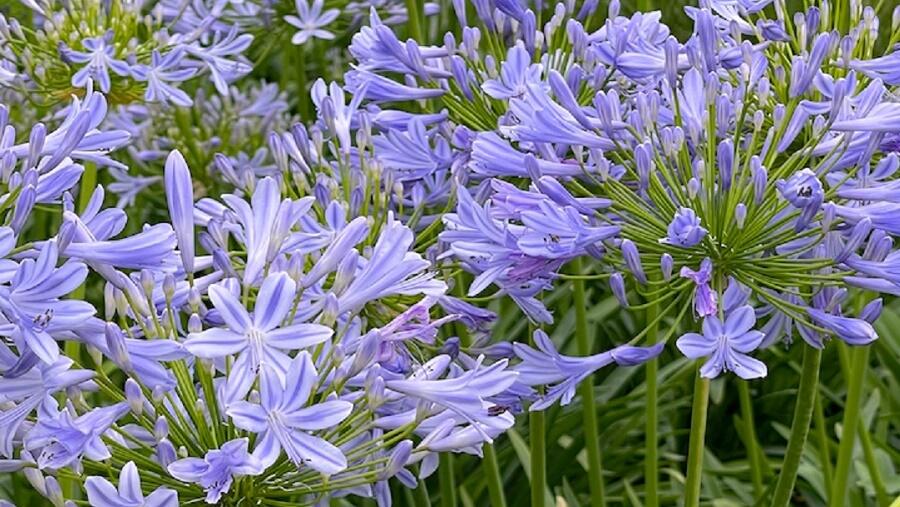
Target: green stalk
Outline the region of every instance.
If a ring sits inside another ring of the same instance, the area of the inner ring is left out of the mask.
[[[841,436],[832,487],[830,502],[830,507],[843,507],[846,501],[850,468],[859,418],[863,384],[868,363],[869,347],[864,346],[852,348],[851,353],[850,366],[847,377],[847,397],[845,402]]]
[[[760,459],[760,452],[755,430],[755,425],[753,415],[753,410],[748,381],[737,380],[741,411],[741,415],[744,426],[744,435],[746,440],[745,444],[747,452],[754,492],[754,498],[760,498],[763,492],[762,470]]]
[[[648,507],[658,507],[659,503],[658,494],[659,474],[658,469],[658,414],[657,410],[658,398],[658,372],[659,366],[658,359],[654,358],[646,363],[646,401],[644,474],[645,488],[644,504]],[[650,328],[647,334],[649,344],[655,344],[658,339],[658,327],[657,316],[659,309],[657,304],[651,304],[646,311],[646,320]]]
[[[531,482],[531,507],[545,507],[546,461],[545,428],[545,413],[542,411],[531,411],[529,414],[529,430]]]
[[[405,4],[407,9],[408,15],[407,27],[409,36],[420,44],[424,44],[426,42],[423,38],[423,25],[422,14],[423,10],[420,5],[420,0],[405,0]]]
[[[582,401],[582,412],[584,424],[585,444],[587,448],[588,462],[588,479],[592,507],[605,507],[604,482],[602,472],[602,458],[599,440],[599,431],[594,394],[594,385],[592,379],[586,379],[580,386]],[[577,279],[573,282],[573,302],[575,313],[575,335],[579,354],[583,356],[590,355],[591,349],[588,337],[588,328],[586,310],[585,283],[583,279]],[[583,272],[581,259],[577,258],[572,261],[573,270],[579,275]],[[652,449],[655,454],[655,441]],[[648,406],[652,405],[648,397]]]
[[[424,480],[420,480],[417,486],[413,492],[415,499],[415,503],[411,504],[420,507],[430,507],[431,503],[428,490]]]
[[[803,354],[802,369],[788,445],[776,488],[773,496],[772,507],[788,506],[793,491],[804,446],[808,435],[817,393],[819,371],[823,350],[809,346],[804,346]]]
[[[484,460],[484,464],[487,486],[492,507],[506,507],[506,503],[502,480],[496,453],[493,444],[486,444],[483,446]]]
[[[868,429],[862,424],[858,425],[860,439],[863,449],[866,465],[869,470],[870,476],[876,496],[876,504],[880,507],[884,507],[888,506],[890,502],[883,479],[881,476],[881,472],[875,456],[874,449]]]
[[[457,493],[456,484],[453,466],[453,454],[445,453],[440,454],[439,473],[439,485],[441,496],[441,507],[457,507]]]
[[[685,507],[698,507],[701,490],[701,481],[706,427],[710,384],[710,380],[700,376],[698,363],[694,387],[687,467],[687,475],[685,487]]]
[[[822,469],[825,491],[830,493],[831,487],[831,479],[833,475],[830,448],[830,441],[827,432],[827,424],[824,415],[824,410],[822,404],[822,397],[821,392],[817,392],[814,409],[814,425],[817,437],[820,456],[820,465]]]

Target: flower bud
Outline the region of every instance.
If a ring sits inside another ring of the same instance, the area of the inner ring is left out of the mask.
[[[621,273],[617,272],[611,275],[609,281],[612,292],[621,305],[625,307],[629,306],[623,277]]]
[[[138,383],[133,378],[127,378],[124,388],[126,399],[133,414],[139,417],[143,412],[144,396]]]

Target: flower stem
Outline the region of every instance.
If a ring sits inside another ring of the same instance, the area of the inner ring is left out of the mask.
[[[843,507],[846,501],[849,476],[859,417],[862,392],[869,354],[869,347],[852,347],[849,368],[847,372],[847,396],[845,404],[841,435],[830,500],[831,507]]]
[[[804,446],[808,435],[817,393],[818,379],[822,353],[820,349],[804,345],[801,376],[787,449],[771,505],[775,507],[788,505],[793,491]]]
[[[646,408],[645,431],[645,456],[644,460],[645,478],[645,489],[644,504],[648,507],[658,507],[659,503],[658,494],[659,475],[658,470],[658,415],[657,411],[658,395],[658,359],[654,358],[646,363]],[[646,320],[651,328],[648,332],[648,342],[654,345],[657,341],[658,325],[656,321],[656,315],[658,311],[658,305],[654,304],[649,306],[646,311]]]
[[[496,453],[493,444],[485,444],[483,447],[485,469],[487,486],[492,507],[506,507],[505,495],[503,489],[503,484]]]
[[[455,478],[453,466],[453,456],[448,453],[441,453],[439,460],[439,484],[441,496],[441,507],[456,507],[457,503],[457,498]],[[425,487],[421,483],[419,487]]]
[[[78,195],[78,211],[83,212],[86,208],[93,194],[94,188],[97,183],[97,166],[92,163],[85,163],[81,179]],[[65,356],[77,361],[80,359],[80,345],[77,341],[71,340],[67,340],[64,345]],[[86,285],[82,284],[70,294],[70,298],[80,300],[84,299],[86,292]]]
[[[422,10],[420,6],[420,0],[405,0],[408,16],[407,26],[408,30],[408,36],[416,41],[420,44],[424,44],[422,23]]]
[[[604,485],[602,471],[602,457],[599,442],[599,432],[594,394],[594,385],[592,379],[587,379],[580,386],[581,391],[585,441],[588,458],[588,479],[592,507],[606,507]],[[573,284],[573,302],[575,313],[575,335],[579,354],[583,356],[590,355],[591,349],[588,337],[588,327],[586,313],[585,283],[583,279],[574,279]],[[572,263],[575,273],[579,275],[583,272],[580,258],[576,258]],[[648,408],[651,403],[648,398]],[[653,448],[655,454],[655,442]]]
[[[545,429],[545,413],[542,411],[531,411],[529,414],[529,431],[531,482],[531,507],[545,507],[546,462]]]
[[[752,404],[748,382],[743,380],[737,380],[741,411],[741,416],[743,420],[744,428],[745,445],[747,451],[754,494],[754,498],[760,498],[763,492],[762,471],[760,459],[760,452],[755,429]]]
[[[710,380],[699,375],[699,364],[695,380],[691,420],[687,469],[687,475],[685,489],[685,507],[698,507],[701,490],[701,480],[708,406],[710,384]]]

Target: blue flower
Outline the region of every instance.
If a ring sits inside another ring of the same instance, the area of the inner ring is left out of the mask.
[[[767,370],[765,363],[746,355],[759,347],[765,336],[761,331],[752,330],[756,320],[753,308],[746,305],[736,309],[727,316],[724,323],[715,316],[707,316],[703,321],[702,334],[690,333],[681,336],[676,342],[678,349],[687,357],[693,359],[704,357],[709,358],[701,368],[700,375],[706,378],[715,378],[724,371],[730,371],[744,379],[760,378],[766,376]]]
[[[144,98],[149,102],[168,102],[177,106],[188,107],[194,103],[188,94],[171,84],[185,81],[196,75],[197,69],[183,66],[185,50],[182,46],[172,50],[162,57],[157,49],[152,52],[150,65],[138,65],[132,69],[132,74],[137,81],[148,83]]]
[[[686,208],[680,208],[673,219],[668,226],[667,237],[659,241],[664,242],[674,245],[689,248],[696,245],[701,242],[706,235],[708,231],[702,227],[700,219],[692,209]]]
[[[507,99],[524,95],[528,83],[539,82],[542,71],[542,65],[532,63],[532,57],[521,42],[508,50],[507,58],[501,65],[500,76],[496,79],[489,79],[482,83],[481,87],[488,95],[496,99]]]
[[[38,468],[58,469],[71,464],[83,456],[95,461],[105,460],[112,456],[102,437],[114,423],[128,412],[129,406],[127,401],[95,409],[76,417],[72,408],[68,407],[61,411],[57,410],[56,401],[47,397],[39,412],[37,423],[25,436],[24,447],[30,451],[41,449],[40,454],[37,459]]]
[[[712,262],[708,257],[701,262],[700,270],[696,271],[686,266],[682,267],[679,275],[683,278],[691,279],[696,285],[693,297],[694,308],[697,316],[702,317],[713,315],[717,312],[717,303],[718,295],[710,288],[710,283],[712,279],[713,267]]]
[[[292,362],[286,352],[306,348],[320,343],[331,337],[333,329],[317,324],[305,323],[282,325],[291,310],[296,294],[296,285],[284,272],[267,276],[257,296],[252,317],[230,290],[221,285],[214,285],[209,288],[209,297],[227,328],[211,328],[198,333],[190,334],[184,345],[187,350],[198,357],[209,358],[218,358],[233,354],[239,354],[232,367],[228,379],[226,398],[230,400],[241,398],[249,391],[263,363],[283,376]]]
[[[318,380],[318,375],[308,352],[302,350],[291,362],[282,381],[280,376],[270,370],[263,370],[260,380],[260,405],[237,400],[228,406],[227,413],[238,427],[259,434],[252,455],[259,460],[264,468],[274,463],[283,449],[291,461],[298,466],[307,466],[327,475],[335,474],[346,468],[347,462],[341,450],[323,439],[307,432],[333,428],[351,413],[354,404],[341,400],[331,400],[308,405],[310,395]]]
[[[228,492],[235,476],[256,475],[262,472],[264,468],[259,461],[248,453],[248,438],[239,438],[224,443],[220,449],[209,450],[203,459],[197,458],[185,458],[169,464],[167,468],[169,473],[177,479],[185,482],[196,483],[207,491],[206,500],[209,504],[217,504],[224,493]]]
[[[530,410],[544,410],[560,400],[560,405],[567,405],[573,398],[577,387],[580,383],[602,367],[613,364],[628,366],[640,364],[655,358],[662,352],[664,344],[660,343],[649,347],[638,347],[623,345],[595,355],[583,357],[564,356],[559,353],[550,338],[545,332],[538,330],[533,335],[538,351],[522,343],[513,343],[515,353],[522,362],[513,368],[519,374],[518,382],[527,386],[544,385],[553,385],[540,399],[531,405]]]
[[[334,39],[335,35],[323,28],[334,21],[341,12],[337,9],[328,9],[323,12],[324,0],[313,0],[311,7],[307,0],[295,0],[295,5],[297,16],[293,15],[284,16],[284,20],[289,24],[299,29],[291,38],[291,43],[297,45],[301,45],[313,38],[328,40]]]
[[[89,80],[95,79],[104,93],[110,92],[111,84],[108,69],[112,69],[119,76],[129,76],[129,65],[124,61],[115,58],[115,48],[110,43],[112,31],[104,36],[87,38],[82,40],[82,45],[86,51],[76,51],[63,46],[61,49],[67,59],[76,63],[88,63],[74,74],[71,81],[73,86],[81,88],[88,86]]]
[[[119,477],[118,489],[105,478],[94,476],[88,477],[85,481],[85,487],[90,505],[94,507],[137,507],[141,506],[154,507],[175,507],[179,506],[177,492],[164,487],[159,487],[145,497],[142,491],[140,477],[134,461],[130,461],[122,467]]]
[[[61,299],[82,284],[87,276],[86,265],[70,260],[57,269],[58,253],[56,241],[47,241],[36,259],[25,259],[18,266],[8,285],[0,285],[0,313],[14,326],[5,330],[0,329],[0,335],[11,336],[23,355],[26,350],[33,353],[46,364],[54,364],[59,357],[59,348],[52,336],[57,333],[70,330],[73,326],[94,315],[94,307],[85,301]]]

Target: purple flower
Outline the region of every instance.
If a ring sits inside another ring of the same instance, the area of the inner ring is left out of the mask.
[[[708,231],[700,225],[701,223],[700,219],[692,209],[682,207],[676,213],[674,218],[668,227],[666,238],[659,240],[662,242],[682,247],[689,248],[699,244],[706,235]]]
[[[524,95],[527,84],[539,82],[542,69],[541,64],[532,64],[532,57],[520,42],[508,50],[507,58],[501,65],[500,77],[487,80],[481,85],[486,94],[495,99],[507,99]]]
[[[661,343],[648,347],[638,347],[623,345],[595,355],[583,357],[564,356],[560,354],[547,334],[539,330],[534,333],[534,340],[538,350],[521,343],[513,343],[515,353],[522,362],[513,368],[519,375],[518,382],[529,386],[554,384],[543,396],[540,400],[531,405],[530,410],[544,410],[559,400],[561,405],[567,405],[573,398],[578,384],[601,368],[614,363],[623,366],[637,365],[659,356],[665,345]]]
[[[816,324],[820,325],[831,331],[839,338],[851,345],[866,345],[876,340],[878,336],[873,326],[865,320],[858,318],[851,318],[838,315],[833,315],[824,311],[814,308],[809,308],[807,312]]]
[[[433,380],[421,378],[414,378],[395,380],[386,380],[385,384],[387,388],[398,393],[432,403],[445,408],[477,429],[488,443],[492,439],[484,433],[483,425],[491,427],[493,415],[490,408],[492,404],[486,402],[485,399],[503,392],[515,382],[518,373],[507,369],[507,360],[501,360],[487,367],[482,367],[479,362],[474,368],[453,378]],[[448,359],[446,356],[438,356],[436,360],[440,358]]]
[[[57,408],[56,401],[47,397],[39,412],[37,424],[29,431],[24,440],[24,447],[30,451],[41,449],[37,462],[39,468],[58,469],[71,464],[83,456],[95,461],[101,461],[110,458],[111,454],[107,446],[103,441],[102,436],[115,422],[129,411],[129,404],[125,402],[94,409],[80,416],[75,417],[73,408],[68,407],[60,412]]]
[[[177,479],[186,482],[197,483],[207,491],[206,502],[210,504],[218,503],[222,495],[228,491],[235,476],[256,475],[262,472],[264,468],[259,461],[248,453],[248,438],[238,438],[225,443],[218,449],[207,452],[204,458],[185,458],[169,464],[167,468],[170,474]]]
[[[699,317],[705,317],[710,315],[714,315],[717,311],[717,294],[711,289],[709,284],[712,278],[713,265],[711,259],[707,258],[701,262],[700,270],[696,271],[686,266],[682,267],[679,275],[683,278],[687,278],[693,281],[696,285],[695,291],[693,297],[694,308],[696,313]]]
[[[291,15],[284,16],[284,19],[287,23],[299,29],[291,38],[292,44],[299,45],[303,44],[312,38],[316,38],[328,40],[334,39],[334,34],[322,28],[334,21],[341,12],[337,9],[329,9],[322,12],[324,4],[324,0],[313,0],[311,7],[307,0],[295,0],[295,5],[297,16]]]
[[[83,39],[82,44],[86,51],[76,51],[63,46],[61,49],[67,59],[76,63],[88,63],[74,74],[71,81],[73,86],[83,88],[87,86],[90,79],[96,80],[104,93],[109,93],[111,85],[108,68],[110,68],[119,76],[129,76],[129,67],[127,63],[115,58],[115,49],[109,42],[112,36],[112,32],[102,37],[94,37]]]
[[[812,207],[817,210],[821,205],[824,199],[824,190],[822,185],[816,174],[809,169],[802,169],[785,181],[778,181],[776,184],[783,197],[795,207],[802,210]]]
[[[736,309],[727,316],[724,324],[716,316],[709,316],[704,319],[702,327],[703,334],[689,333],[682,336],[677,340],[676,345],[685,356],[692,359],[704,357],[709,358],[701,368],[700,372],[702,377],[713,378],[725,371],[731,371],[743,379],[752,379],[766,376],[767,370],[765,363],[746,355],[759,347],[765,335],[761,331],[751,330],[757,320],[753,308],[745,305]]]
[[[37,362],[35,355],[25,353],[22,358],[5,357],[0,360],[4,369],[3,375],[0,379],[0,402],[7,404],[16,403],[12,407],[0,412],[0,455],[10,458],[13,456],[13,442],[22,424],[31,413],[48,397],[71,386],[76,386],[91,379],[95,372],[88,370],[71,370],[72,360],[63,357],[51,365]],[[21,368],[27,371],[14,371]],[[32,359],[28,360],[29,355]]]
[[[338,301],[341,311],[356,311],[370,301],[394,294],[409,295],[421,294],[439,296],[446,291],[446,284],[442,281],[434,279],[434,274],[424,271],[432,264],[419,254],[410,250],[415,239],[411,230],[397,221],[391,215],[382,230],[370,256],[347,287],[338,296]]]
[[[86,265],[70,260],[57,269],[58,253],[56,241],[52,240],[45,243],[36,259],[25,259],[17,267],[8,285],[0,285],[0,312],[12,326],[0,326],[0,335],[11,336],[22,354],[27,350],[48,365],[56,362],[59,357],[59,348],[52,335],[65,332],[93,315],[95,311],[92,305],[84,301],[61,299],[82,284],[87,276]]]
[[[228,31],[216,31],[209,45],[203,46],[198,42],[193,43],[185,48],[188,53],[202,61],[209,70],[217,91],[222,95],[229,95],[228,83],[247,74],[252,71],[253,66],[240,55],[252,44],[253,36],[249,34],[239,34],[237,24]]]
[[[230,404],[226,411],[237,427],[260,434],[256,441],[253,456],[259,460],[264,468],[274,463],[283,449],[291,461],[298,466],[308,466],[323,474],[332,475],[346,468],[347,462],[341,450],[323,439],[307,432],[332,428],[347,417],[353,408],[352,402],[333,400],[307,405],[310,395],[318,380],[318,375],[308,352],[302,350],[290,363],[283,382],[277,374],[270,370],[263,370],[261,377],[260,405],[239,401]]]
[[[137,81],[148,83],[144,98],[149,102],[167,102],[177,106],[188,107],[194,103],[189,95],[172,84],[185,81],[196,75],[197,69],[182,66],[185,54],[185,48],[179,47],[162,56],[156,49],[152,53],[150,65],[140,65],[132,69],[132,74]]]
[[[142,490],[140,478],[137,467],[133,461],[129,461],[121,470],[119,478],[118,489],[105,478],[94,476],[88,477],[85,482],[85,487],[90,505],[96,507],[134,507],[138,506],[167,507],[175,507],[179,506],[177,492],[164,487],[159,487],[145,497]]]
[[[189,335],[184,345],[187,350],[198,357],[217,358],[233,354],[239,354],[232,367],[227,382],[227,399],[232,400],[243,397],[254,382],[263,363],[283,376],[292,362],[286,352],[305,348],[322,342],[330,338],[333,332],[330,328],[317,324],[304,323],[281,326],[291,310],[296,294],[296,284],[283,272],[266,277],[257,296],[252,317],[230,290],[221,285],[214,285],[209,288],[209,297],[228,328],[213,328]]]

